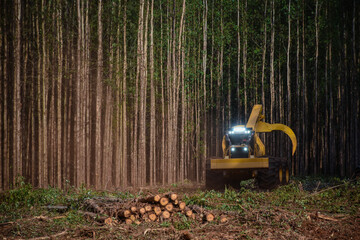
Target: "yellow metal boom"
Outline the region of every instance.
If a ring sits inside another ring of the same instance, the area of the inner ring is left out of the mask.
[[[297,145],[297,140],[295,135],[291,128],[283,124],[271,124],[264,122],[265,117],[262,114],[262,105],[257,104],[253,107],[252,111],[246,126],[248,128],[252,128],[255,132],[255,142],[257,146],[257,154],[258,156],[265,155],[265,147],[261,140],[258,136],[257,133],[262,133],[269,132],[277,130],[281,131],[288,135],[291,140],[292,144],[292,156],[295,153]]]

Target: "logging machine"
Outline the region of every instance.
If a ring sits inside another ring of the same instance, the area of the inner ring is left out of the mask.
[[[241,180],[246,180],[255,177],[260,188],[270,189],[282,184],[288,184],[289,180],[289,167],[286,158],[274,157],[265,156],[265,147],[258,134],[270,132],[277,130],[282,131],[290,137],[292,144],[292,155],[294,155],[297,146],[297,142],[295,134],[288,126],[281,124],[271,124],[264,122],[264,115],[262,115],[262,105],[255,105],[252,110],[251,114],[246,125],[238,125],[231,128],[224,136],[222,142],[223,158],[212,158],[206,161],[206,187],[210,189],[220,189],[227,185],[238,187]]]

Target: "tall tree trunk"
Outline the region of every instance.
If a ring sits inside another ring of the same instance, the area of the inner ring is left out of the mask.
[[[127,10],[126,6],[127,4],[127,0],[125,0],[124,3],[124,15],[123,19],[124,23],[123,30],[123,72],[122,101],[122,108],[123,112],[122,117],[123,115],[122,126],[123,130],[122,131],[123,135],[122,136],[122,162],[123,160],[122,169],[122,187],[124,188],[127,186],[128,182],[128,159],[127,150],[128,152],[127,145],[127,91]]]
[[[75,103],[76,107],[75,133],[75,162],[76,175],[77,177],[76,183],[77,187],[81,182],[78,182],[79,178],[80,164],[80,160],[83,160],[81,156],[82,133],[81,128],[82,128],[81,117],[81,97],[83,93],[81,92],[81,88],[83,80],[82,71],[82,63],[83,58],[81,48],[82,50],[82,41],[83,37],[82,30],[82,4],[80,0],[78,0],[77,3],[78,32],[77,41],[77,65],[76,88],[75,87],[76,94],[76,99]]]
[[[270,121],[272,124],[274,120],[274,116],[275,92],[275,84],[274,71],[275,73],[274,66],[274,55],[275,35],[275,28],[274,24],[275,20],[275,4],[274,0],[272,0],[271,5],[272,10],[271,13],[271,37],[270,56],[270,97],[271,95],[270,102]],[[274,141],[271,141],[271,145],[270,150],[272,154],[274,146]]]
[[[242,100],[240,94],[240,82],[241,60],[241,48],[240,29],[240,0],[238,0],[237,3],[237,96],[238,106],[237,104],[238,116],[237,123],[240,123],[241,119],[241,102]],[[212,27],[212,31],[213,33],[213,29]],[[214,44],[212,41],[212,45]],[[265,32],[266,34],[266,29]],[[212,54],[213,56],[213,51]]]
[[[318,17],[318,13],[319,9],[318,5],[318,0],[316,0],[315,17],[315,39],[316,43],[315,58],[315,74],[314,89],[315,93],[314,106],[314,120],[312,144],[313,146],[312,151],[312,161],[314,162],[314,166],[313,173],[316,174],[318,173],[318,164],[319,166],[317,155],[317,146],[318,138],[317,140],[318,132],[318,128],[317,124],[318,120],[318,65],[319,45],[319,34]]]
[[[48,136],[47,129],[48,121],[46,108],[48,97],[47,91],[48,87],[48,81],[47,62],[47,58],[48,58],[46,50],[46,43],[45,32],[46,34],[45,25],[45,16],[42,22],[42,85],[41,83],[42,89],[42,104],[41,108],[42,118],[42,128],[41,126],[42,132],[42,157],[40,158],[43,162],[42,167],[42,173],[43,177],[42,182],[42,186],[45,187],[48,185],[48,153],[47,148]],[[43,0],[42,3],[42,11],[46,12],[45,11],[45,1]],[[72,181],[74,184],[74,179],[71,179]]]
[[[248,101],[247,98],[247,46],[248,36],[247,17],[247,0],[245,0],[245,1],[243,9],[243,16],[242,14],[243,20],[243,25],[244,29],[243,33],[244,37],[243,46],[243,66],[244,84],[244,123],[246,122],[248,117],[247,110]]]
[[[102,161],[102,147],[103,145],[101,141],[102,129],[101,129],[102,95],[103,90],[102,83],[103,59],[102,36],[103,31],[102,28],[102,0],[99,0],[98,11],[98,44],[97,63],[97,67],[96,90],[96,132],[95,136],[96,140],[96,150],[95,148],[96,156],[96,179],[95,183],[96,190],[104,186],[102,181],[101,174],[102,169],[100,168]]]
[[[308,145],[307,138],[308,140],[307,127],[308,106],[307,89],[306,79],[305,60],[305,9],[305,4],[304,0],[303,1],[302,22],[302,72],[303,92],[303,115],[304,113],[303,121],[303,125],[302,127],[303,131],[302,135],[303,135],[304,158],[305,164],[305,173],[308,173],[309,169],[308,154]]]
[[[291,41],[291,0],[289,0],[288,11],[288,36],[287,55],[287,114],[288,116],[287,121],[287,125],[291,127],[292,119],[292,108],[291,79],[290,57]],[[291,160],[291,164],[292,174],[294,173],[294,168],[293,159],[291,158],[291,154],[289,153],[286,158]],[[289,146],[289,142],[287,139],[287,146]]]
[[[297,32],[296,36],[297,40],[296,61],[296,84],[297,92],[296,90],[297,100],[297,126],[296,124],[297,131],[297,135],[299,138],[300,141],[300,133],[301,126],[300,109],[301,103],[300,105],[301,97],[300,90],[301,86],[300,77],[300,42],[299,21],[299,16],[297,19]],[[296,155],[296,173],[297,175],[301,173],[303,169],[300,160],[302,161],[303,146],[301,140],[300,142],[299,140],[299,145],[298,149],[299,149],[298,153]]]
[[[150,118],[150,185],[153,185],[156,181],[156,170],[155,172],[156,164],[156,122],[155,116],[156,112],[155,105],[156,104],[155,97],[155,92],[156,90],[154,82],[154,42],[153,38],[154,26],[153,14],[154,6],[154,0],[152,0],[151,2],[151,6],[150,29],[150,80],[151,96],[150,103],[151,101]]]
[[[142,64],[142,57],[143,51],[142,47],[143,27],[144,0],[140,0],[139,14],[137,42],[137,65],[136,78],[135,87],[134,106],[135,104],[134,110],[135,116],[134,114],[133,141],[133,146],[131,162],[132,170],[131,182],[133,186],[138,186],[138,167],[140,162],[138,158],[138,121],[139,101],[138,96],[139,98],[139,88],[138,90],[139,81],[141,81]],[[142,110],[140,106],[140,111]]]
[[[265,85],[264,81],[265,75],[265,68],[267,45],[267,23],[266,19],[267,15],[267,0],[265,0],[265,4],[264,17],[265,21],[264,22],[264,40],[263,44],[262,63],[262,71],[261,75],[262,93],[262,97],[263,115],[265,116],[266,105],[265,96]]]
[[[203,0],[204,9],[203,12],[203,91],[204,97],[203,95],[204,101],[203,99],[204,109],[204,121],[203,119],[204,125],[204,133],[203,140],[204,148],[203,153],[204,151],[202,162],[202,172],[201,176],[203,181],[205,177],[205,170],[207,155],[207,84],[206,80],[207,66],[207,17],[208,11],[207,0]]]
[[[21,69],[21,61],[20,63],[21,55],[21,31],[22,11],[21,13],[22,8],[20,0],[16,0],[15,5],[15,42],[14,61],[15,59],[14,66],[14,85],[13,94],[14,92],[13,101],[14,101],[13,106],[13,121],[13,154],[12,152],[13,158],[13,183],[15,183],[15,177],[22,172],[22,166],[21,162],[22,158],[21,143],[21,111],[22,105],[20,96],[21,88],[21,75],[20,77]]]
[[[160,29],[161,33],[160,40],[160,71],[161,91],[161,119],[162,127],[161,148],[161,158],[160,162],[161,176],[161,182],[164,186],[165,182],[165,159],[166,153],[165,136],[166,134],[165,129],[166,131],[165,124],[165,98],[164,93],[165,95],[164,88],[163,65],[163,25],[162,10],[162,6],[160,1]]]
[[[61,115],[62,101],[62,87],[63,81],[62,83],[63,71],[63,33],[62,16],[62,12],[59,8],[58,13],[59,18],[58,23],[57,40],[59,44],[58,45],[58,64],[57,87],[57,173],[56,171],[57,178],[57,182],[56,186],[60,188],[62,185],[62,178],[61,169],[63,168],[62,159],[62,144],[61,144],[63,140],[62,137],[62,130],[61,126],[63,118],[62,113]]]

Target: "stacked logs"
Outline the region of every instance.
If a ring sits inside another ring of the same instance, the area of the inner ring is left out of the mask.
[[[186,206],[185,202],[181,201],[176,193],[169,193],[162,195],[158,194],[128,201],[121,200],[117,201],[114,199],[90,199],[85,201],[85,206],[87,210],[99,214],[105,215],[123,223],[130,224],[134,223],[139,224],[142,222],[160,222],[168,220],[177,213],[181,213],[189,218],[210,222],[214,220],[214,215],[210,212],[196,205]]]

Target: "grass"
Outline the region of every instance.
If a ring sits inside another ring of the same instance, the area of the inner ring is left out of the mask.
[[[224,192],[208,191],[200,191],[190,196],[185,196],[185,200],[187,204],[194,204],[202,206],[206,208],[213,209],[237,211],[241,212],[247,210],[257,208],[268,205],[278,207],[284,207],[296,212],[307,210],[311,211],[314,210],[324,211],[332,213],[339,213],[354,214],[360,210],[360,181],[351,181],[347,179],[341,180],[337,178],[313,178],[307,177],[305,178],[299,178],[295,179],[289,184],[268,192],[255,190],[251,187],[244,185],[239,190],[229,189],[225,189]],[[252,182],[246,183],[252,185]],[[334,188],[331,186],[339,186]]]

